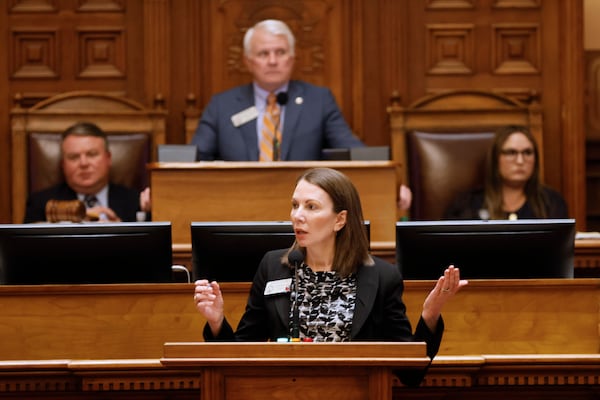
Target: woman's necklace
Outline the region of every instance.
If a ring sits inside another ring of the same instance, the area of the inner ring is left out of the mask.
[[[526,195],[522,192],[518,194],[513,196],[504,197],[504,211],[508,213],[508,220],[517,220],[518,218],[517,213],[520,208],[526,203]]]

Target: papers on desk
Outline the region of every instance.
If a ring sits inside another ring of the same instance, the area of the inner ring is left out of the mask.
[[[600,232],[576,232],[575,238],[576,240],[585,239],[600,239]]]

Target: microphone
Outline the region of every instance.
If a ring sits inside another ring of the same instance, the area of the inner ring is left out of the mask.
[[[284,106],[287,104],[288,100],[288,93],[286,92],[281,92],[276,95],[276,100],[279,105]]]
[[[277,132],[279,131],[281,116],[281,109],[279,115],[279,116],[276,122],[275,131],[275,136],[273,140],[273,161],[280,161],[280,148],[279,137],[277,137]],[[276,95],[276,102],[282,107],[286,105],[288,101],[288,96],[287,92],[281,92]]]
[[[298,295],[299,291],[298,284],[298,267],[304,260],[304,254],[298,249],[294,249],[288,256],[288,262],[294,266],[294,299],[293,303],[292,326],[292,341],[299,341],[299,314]]]

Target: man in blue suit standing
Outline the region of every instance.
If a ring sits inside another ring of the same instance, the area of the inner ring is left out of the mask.
[[[263,20],[247,31],[244,38],[244,62],[254,78],[252,83],[234,88],[213,96],[202,116],[192,141],[198,147],[200,160],[259,161],[259,143],[263,126],[263,117],[267,109],[267,98],[270,93],[276,94],[280,110],[278,128],[281,133],[281,141],[276,159],[287,161],[320,160],[322,148],[351,148],[365,145],[352,132],[342,115],[330,90],[301,81],[290,80],[295,60],[295,39],[287,24],[278,20]]]
[[[275,95],[279,104],[279,115],[275,123],[275,130],[280,131],[281,139],[274,148],[272,160],[292,161],[321,160],[323,148],[348,148],[365,146],[352,132],[344,118],[330,90],[301,81],[291,79],[295,58],[295,38],[289,27],[280,20],[265,20],[259,22],[247,31],[244,37],[244,61],[253,78],[253,83],[236,87],[213,96],[203,113],[191,143],[197,145],[200,160],[253,161],[262,160],[260,144],[269,94]],[[411,206],[412,193],[406,185],[399,187],[398,206],[405,211]]]

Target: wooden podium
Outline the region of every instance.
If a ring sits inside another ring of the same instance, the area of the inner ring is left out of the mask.
[[[166,343],[161,363],[168,367],[183,367],[198,368],[201,375],[201,400],[246,400],[275,398],[280,399],[377,400],[392,399],[392,369],[415,368],[424,368],[430,361],[426,354],[426,343],[368,342],[324,343],[247,343],[200,342],[196,343]]]
[[[308,162],[226,162],[216,161],[191,163],[149,163],[152,209],[152,218],[156,221],[171,221],[174,247],[190,245],[190,222],[213,221],[274,221],[290,219],[291,197],[298,176],[307,169],[317,167],[330,167],[345,173],[353,182],[360,194],[364,217],[371,222],[371,242],[379,244],[383,241],[393,248],[395,236],[397,190],[396,181],[397,164],[389,161],[330,161]]]

